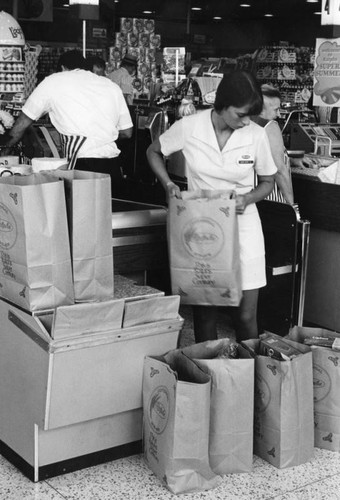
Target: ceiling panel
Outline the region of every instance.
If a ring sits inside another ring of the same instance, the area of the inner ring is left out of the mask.
[[[266,13],[272,14],[273,18],[280,19],[288,23],[293,17],[306,23],[310,20],[315,19],[315,12],[321,9],[321,0],[312,3],[305,0],[173,0],[169,1],[163,0],[99,0],[105,7],[112,9],[118,17],[148,17],[143,11],[148,10],[153,13],[149,15],[156,19],[169,20],[174,20],[186,22],[189,13],[191,22],[198,22],[206,24],[213,22],[213,16],[222,16],[222,23],[234,20],[240,21],[263,18]],[[67,9],[68,0],[54,0],[54,5],[55,9]],[[194,7],[200,7],[202,11],[194,11],[190,9]],[[240,7],[241,3],[249,4],[249,7]]]

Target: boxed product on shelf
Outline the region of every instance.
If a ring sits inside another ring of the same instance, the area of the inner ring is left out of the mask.
[[[127,17],[123,17],[121,18],[120,19],[120,31],[124,33],[127,33],[132,31],[133,29],[133,18]]]

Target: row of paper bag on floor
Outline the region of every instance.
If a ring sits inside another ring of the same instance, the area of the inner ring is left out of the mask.
[[[16,175],[0,178],[0,247],[1,251],[0,284],[0,297],[10,300],[24,309],[32,311],[50,309],[79,302],[113,299],[114,285],[112,239],[112,228],[111,183],[109,175],[82,171],[60,169],[27,175]]]
[[[161,357],[146,357],[144,362],[143,385],[143,423],[144,456],[149,467],[162,482],[175,494],[205,490],[216,487],[224,474],[252,471],[253,453],[278,468],[283,468],[300,465],[312,459],[314,446],[340,452],[340,354],[329,348],[307,346],[304,342],[312,336],[328,337],[329,331],[314,328],[294,327],[283,341],[299,354],[283,361],[268,355],[268,351],[263,351],[262,342],[272,338],[273,334],[265,333],[258,339],[247,340],[237,345],[238,359],[220,357],[220,353],[231,340],[227,339],[204,342],[170,352]]]

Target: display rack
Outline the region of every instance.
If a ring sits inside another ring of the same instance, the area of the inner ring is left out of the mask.
[[[301,47],[277,45],[267,45],[259,48],[255,55],[254,61],[255,73],[258,80],[262,83],[268,83],[280,89],[283,103],[296,106],[307,104],[311,96],[313,85],[313,78],[315,51],[309,47]]]
[[[25,68],[25,64],[23,47],[11,46],[0,46],[0,108],[11,112],[12,115],[17,116],[19,113],[25,98],[24,90]]]
[[[59,58],[64,52],[77,49],[81,50],[80,46],[76,44],[70,44],[64,45],[56,44],[54,45],[44,45],[41,47],[41,51],[39,55],[38,74],[38,83],[42,81],[46,76],[48,76],[56,71]],[[98,56],[104,59],[104,53],[103,49],[93,48],[86,48],[86,57]]]

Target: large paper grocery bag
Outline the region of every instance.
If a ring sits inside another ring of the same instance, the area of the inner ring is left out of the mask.
[[[316,447],[330,450],[340,452],[340,393],[339,389],[340,385],[340,352],[331,348],[323,347],[312,347],[313,363],[314,417],[314,443]],[[289,338],[298,342],[302,342],[316,336],[319,340],[325,338],[340,339],[340,334],[335,332],[320,328],[294,326],[289,333]]]
[[[74,303],[70,249],[63,181],[48,178],[42,174],[34,174],[26,176],[13,176],[0,178],[0,241],[1,259],[0,282],[0,296],[11,301],[25,309],[33,311],[43,309],[47,309]]]
[[[179,352],[172,360],[170,365],[161,358],[146,357],[144,362],[143,383],[143,422],[144,457],[150,468],[172,493],[181,493],[196,492],[213,488],[219,484],[221,478],[213,473],[209,465],[208,451],[210,403],[210,376],[205,373],[191,360]]]
[[[293,346],[300,350],[301,354],[287,361],[281,361],[261,354],[259,338],[241,342],[241,344],[254,353],[255,361],[254,453],[278,468],[284,468],[299,465],[307,462],[313,457],[314,441],[312,354],[309,347],[290,342]]]
[[[210,424],[209,441],[209,460],[212,470],[217,474],[224,474],[242,472],[251,472],[253,463],[253,431],[254,409],[254,360],[248,352],[240,345],[227,338],[199,343],[180,349],[184,354],[194,360],[211,378]],[[225,355],[231,346],[237,353],[237,358],[229,358]],[[167,361],[171,360],[178,350],[172,350],[164,356]]]
[[[112,216],[111,177],[107,174],[75,170],[54,170],[48,174],[64,180],[69,224],[75,298],[76,301],[93,301],[113,298],[114,285],[112,237]]]
[[[180,295],[182,304],[192,304],[228,306],[238,306],[242,296],[238,233],[236,210],[236,201],[233,193],[228,191],[205,190],[182,192],[182,199],[171,197],[169,201],[168,218],[168,240],[172,293]]]

